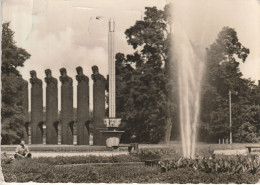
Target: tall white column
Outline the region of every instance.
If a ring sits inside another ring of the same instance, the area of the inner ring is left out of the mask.
[[[115,66],[114,47],[114,40],[115,24],[114,20],[111,18],[110,17],[109,23],[108,42],[108,63],[109,71],[108,69],[109,75],[109,117],[111,118],[115,118],[116,116],[116,93],[115,89],[116,85],[115,77],[116,77],[115,70]]]

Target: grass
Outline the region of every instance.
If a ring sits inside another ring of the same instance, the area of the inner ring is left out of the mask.
[[[199,171],[187,166],[175,169],[173,168],[164,172],[160,166],[153,166],[151,167],[142,165],[130,166],[112,165],[114,166],[107,165],[103,166],[79,165],[75,165],[55,166],[58,164],[64,164],[106,162],[114,163],[132,161],[143,161],[143,156],[137,153],[133,155],[126,155],[111,157],[98,157],[94,156],[90,157],[66,158],[68,157],[45,158],[17,160],[10,164],[2,164],[4,177],[6,182],[36,182],[55,183],[59,182],[64,183],[70,182],[77,183],[216,183],[216,184],[220,183],[224,184],[231,183],[256,183],[259,179],[259,175],[252,174],[247,172],[243,173],[220,173],[215,171],[208,173],[204,171]],[[160,151],[162,152],[160,156],[163,157],[167,153],[166,149],[152,149],[152,153]],[[148,154],[150,149],[145,149]]]
[[[169,159],[178,159],[181,155],[181,142],[172,142],[169,144],[139,144],[139,150],[129,155],[107,157],[88,156],[74,157],[35,158],[23,160],[16,160],[10,164],[6,164],[2,163],[2,169],[6,182],[38,182],[53,183],[58,182],[89,183],[220,183],[224,184],[229,183],[257,183],[259,180],[259,174],[252,174],[247,172],[238,174],[230,173],[231,172],[220,173],[215,171],[208,173],[204,171],[199,171],[189,167],[175,168],[162,172],[162,168],[158,166],[149,167],[142,165],[126,166],[128,165],[112,165],[99,166],[85,165],[70,165],[73,164],[106,163],[139,162],[147,160],[158,160],[163,161]],[[107,147],[101,146],[77,146],[55,145],[29,145],[30,151],[35,152],[85,152],[108,151]],[[230,145],[226,144],[212,144],[198,143],[196,147],[196,154],[202,156],[210,156],[214,150],[237,149],[245,149],[245,146],[254,145],[257,144],[234,144]],[[1,151],[15,151],[16,145],[11,146],[1,146]],[[234,156],[219,156],[228,161]],[[61,165],[57,169],[57,165]]]

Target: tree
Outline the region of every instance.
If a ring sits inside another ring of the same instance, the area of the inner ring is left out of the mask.
[[[258,105],[248,105],[243,108],[242,112],[239,116],[239,117],[242,121],[240,126],[238,128],[236,133],[235,131],[235,138],[237,138],[237,141],[242,142],[259,142],[260,140],[260,116],[260,106]]]
[[[202,121],[205,135],[201,136],[212,141],[216,141],[220,138],[229,138],[229,101],[228,94],[230,89],[233,92],[238,92],[238,94],[232,94],[232,118],[233,124],[232,131],[236,132],[242,123],[242,119],[239,116],[242,112],[245,106],[252,104],[252,102],[249,97],[251,96],[250,87],[254,83],[248,79],[243,79],[239,67],[239,62],[245,62],[250,50],[243,46],[239,41],[236,31],[233,29],[225,26],[218,35],[216,40],[207,51],[205,83],[204,83],[202,99],[202,110],[201,119]],[[206,128],[207,132],[205,132]]]
[[[2,130],[1,134],[2,138],[2,144],[10,144],[18,141],[23,135],[23,121],[24,117],[23,108],[23,103],[22,92],[24,80],[22,78],[17,69],[17,67],[22,67],[25,61],[30,58],[30,54],[27,53],[24,49],[17,47],[15,41],[13,40],[14,32],[10,28],[10,23],[3,23],[2,26],[2,43],[1,41],[2,47],[2,65],[1,67],[2,73],[1,77],[2,81],[2,97],[1,120]]]
[[[125,138],[134,138],[138,141],[149,142],[159,142],[165,140],[166,131],[171,134],[172,117],[175,115],[169,113],[169,109],[173,109],[172,103],[168,105],[169,83],[169,65],[170,57],[169,50],[170,44],[169,23],[169,6],[166,6],[164,10],[159,10],[155,7],[148,7],[146,8],[144,20],[136,21],[135,25],[126,30],[125,32],[128,44],[130,45],[136,50],[134,54],[125,55],[121,53],[116,54],[117,94],[117,115],[120,115],[125,123],[125,129],[126,131]],[[168,140],[171,137],[167,136]]]

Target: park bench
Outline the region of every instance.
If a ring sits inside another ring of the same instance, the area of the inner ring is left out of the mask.
[[[248,150],[248,151],[250,154],[252,150],[250,149],[255,148],[259,148],[260,150],[260,146],[245,146]]]
[[[127,147],[128,148],[128,152],[132,152],[133,150],[137,150],[138,148],[138,143],[131,143],[129,144],[119,144],[119,146],[113,146],[113,147],[114,150],[118,150],[119,152],[119,148]]]

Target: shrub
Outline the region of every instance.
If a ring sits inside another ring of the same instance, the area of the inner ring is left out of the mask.
[[[171,157],[175,158],[180,157],[180,153],[178,152],[173,148],[147,148],[145,149],[140,149],[136,151],[136,152],[132,155],[137,156],[143,161],[146,160],[161,159]]]
[[[163,172],[168,171],[173,169],[186,168],[192,168],[196,170],[201,171],[208,173],[216,172],[219,173],[233,173],[231,174],[238,173],[245,173],[245,172],[253,174],[260,174],[260,157],[256,156],[243,156],[237,155],[236,157],[230,158],[217,158],[213,155],[210,157],[198,157],[194,159],[183,158],[168,160],[160,161],[159,164],[160,165]]]

